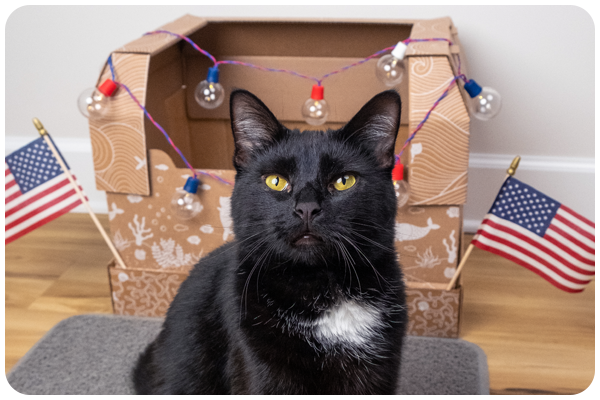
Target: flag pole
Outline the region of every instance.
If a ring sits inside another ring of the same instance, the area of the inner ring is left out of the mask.
[[[472,244],[470,244],[467,249],[462,259],[446,289],[448,291],[452,290],[456,283],[466,263],[466,262],[475,246]],[[521,157],[517,155],[513,160],[510,166],[507,170],[507,174],[503,181],[505,181],[509,177],[514,175],[518,167]]]
[[[76,192],[89,214],[114,256],[121,268],[127,269],[125,264],[114,245],[103,228],[85,197],[79,188],[73,177],[63,161],[61,157],[50,138],[48,133],[38,119],[34,117],[33,123],[44,140],[52,152],[54,156]]]

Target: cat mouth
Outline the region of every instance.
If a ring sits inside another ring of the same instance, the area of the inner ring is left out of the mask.
[[[323,240],[317,235],[313,233],[309,232],[305,232],[300,235],[294,239],[293,244],[294,246],[301,247],[319,245],[317,244],[323,243]]]

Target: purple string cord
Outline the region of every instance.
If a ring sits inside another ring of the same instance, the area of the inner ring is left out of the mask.
[[[373,58],[386,52],[394,49],[394,46],[390,47],[388,47],[377,52],[359,61],[341,68],[341,69],[333,71],[327,74],[323,75],[319,81],[318,82],[319,86],[321,86],[322,81],[328,77],[339,73],[349,69],[360,65],[368,61]]]
[[[198,171],[192,167],[180,150],[174,143],[170,137],[161,125],[156,122],[151,115],[146,109],[138,100],[133,94],[129,88],[124,84],[120,82],[116,81],[115,76],[114,69],[112,61],[112,54],[108,59],[108,64],[110,68],[112,79],[115,83],[126,90],[129,95],[143,112],[146,116],[159,130],[163,134],[170,144],[176,151],[180,156],[186,165],[192,172],[195,178],[197,178],[197,172],[204,175],[209,176],[223,183],[228,185],[232,185],[232,183],[214,174],[199,170]]]
[[[305,75],[296,72],[291,70],[270,68],[259,66],[252,64],[239,61],[223,60],[225,61],[221,61],[215,62],[215,66],[218,66],[220,64],[225,64],[245,66],[267,72],[277,72],[286,73],[302,78],[312,80],[316,82],[321,86],[320,81],[318,78]]]
[[[216,58],[206,51],[202,49],[190,39],[187,37],[183,35],[164,30],[155,30],[157,31],[148,32],[144,34],[144,36],[149,35],[162,33],[172,35],[184,40],[193,46],[195,49],[209,58],[210,58],[216,66],[217,62]]]
[[[398,162],[401,156],[406,148],[410,143],[428,119],[433,111],[438,105],[448,94],[453,85],[455,84],[458,79],[466,80],[466,76],[462,75],[454,76],[448,86],[444,91],[429,110],[422,121],[418,125],[405,142],[400,152],[396,157],[396,162]]]
[[[146,35],[161,34],[161,33],[174,36],[186,41],[198,51],[210,59],[216,67],[220,64],[238,65],[244,66],[267,72],[274,72],[285,73],[302,78],[315,81],[320,87],[325,79],[331,76],[360,65],[388,51],[393,50],[395,46],[385,48],[357,62],[348,65],[324,75],[320,78],[313,77],[301,74],[292,70],[269,68],[239,61],[225,60],[217,61],[215,57],[201,48],[190,39],[183,35],[164,30],[157,30],[143,34]],[[400,157],[404,151],[428,119],[433,111],[437,106],[448,94],[451,88],[458,79],[462,79],[465,83],[469,81],[461,71],[461,62],[459,54],[457,55],[458,65],[458,75],[453,77],[450,83],[425,116],[405,142],[399,154],[395,156],[397,164],[400,160]],[[158,124],[124,84],[116,82],[111,55],[108,62],[111,72],[113,81],[124,87],[131,97],[143,111],[150,120],[164,135],[186,164],[193,172],[196,178],[196,170],[191,166],[163,128]],[[402,41],[405,44],[419,42],[446,41],[450,46],[454,43],[448,39],[444,38],[413,39],[409,38]],[[210,176],[226,184],[231,185],[231,183],[215,175],[202,171],[197,171],[203,174]]]

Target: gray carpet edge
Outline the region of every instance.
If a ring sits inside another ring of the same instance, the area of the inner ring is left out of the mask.
[[[160,329],[163,318],[124,316],[108,314],[85,314],[67,318],[54,326],[20,359],[6,375],[7,381],[16,392],[31,394],[133,394],[133,389],[128,375],[140,351],[153,339]],[[408,336],[404,346],[400,394],[489,394],[489,376],[486,356],[483,350],[475,344],[461,339],[454,339]],[[99,372],[90,367],[90,363],[78,358],[87,356],[98,361]],[[78,361],[81,367],[72,367],[73,363]],[[108,346],[107,342],[114,342],[117,346]],[[62,349],[58,354],[51,354]],[[101,353],[101,357],[93,357]]]

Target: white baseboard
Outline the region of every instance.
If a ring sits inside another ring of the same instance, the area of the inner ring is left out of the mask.
[[[595,173],[595,158],[558,157],[554,156],[541,156],[527,155],[522,157],[518,169],[520,171],[538,171],[580,173],[592,174]],[[471,153],[469,159],[469,168],[480,169],[507,169],[516,155]]]
[[[584,158],[545,156],[521,155],[521,161],[515,175],[516,178],[527,183],[593,221],[595,221],[595,158]],[[464,210],[464,232],[474,233],[491,205],[497,193],[509,167],[515,155],[471,153],[469,160],[469,182],[467,200]]]
[[[595,158],[585,158],[521,155],[522,159],[517,172],[517,177],[595,222]],[[475,232],[496,195],[506,171],[515,155],[471,153],[469,159],[469,182],[467,203],[464,210],[464,232]],[[90,138],[68,138],[54,137],[53,139],[83,187],[95,212],[100,213],[108,213],[105,193],[96,189],[92,162],[91,143]],[[5,136],[5,155],[25,145],[36,138],[35,136]],[[85,212],[84,206],[80,206],[72,212]]]

